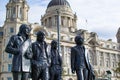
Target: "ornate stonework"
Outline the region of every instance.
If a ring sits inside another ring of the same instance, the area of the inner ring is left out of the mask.
[[[114,42],[110,39],[106,41],[107,40],[102,40],[98,38],[98,35],[94,32],[89,32],[86,30],[82,30],[84,29],[77,30],[77,15],[73,13],[69,3],[64,0],[58,0],[58,2],[62,2],[60,3],[54,2],[57,0],[52,0],[53,2],[51,3],[49,5],[46,10],[45,14],[42,16],[41,17],[41,24],[43,25],[36,24],[38,23],[32,24],[34,23],[28,23],[28,15],[29,6],[28,6],[26,1],[24,0],[9,0],[9,2],[6,7],[6,19],[3,28],[4,35],[3,36],[0,40],[2,39],[2,52],[0,55],[1,62],[0,67],[1,65],[0,76],[0,80],[8,80],[8,78],[12,78],[12,75],[9,69],[11,68],[11,62],[12,60],[11,55],[8,54],[4,52],[4,49],[8,41],[10,36],[17,33],[20,25],[23,23],[25,23],[30,24],[30,25],[32,29],[31,34],[31,38],[33,42],[36,40],[36,35],[35,35],[37,31],[42,30],[45,32],[46,36],[46,42],[47,42],[49,46],[48,47],[50,50],[50,45],[51,40],[56,39],[57,39],[57,18],[56,20],[57,15],[58,15],[56,10],[59,10],[60,14],[60,18],[61,36],[61,43],[60,41],[61,49],[61,54],[63,62],[63,80],[68,80],[71,78],[72,80],[76,80],[76,75],[74,75],[71,73],[70,62],[70,51],[71,47],[75,45],[74,41],[74,37],[77,35],[81,35],[84,39],[84,44],[86,48],[87,49],[88,49],[90,57],[90,61],[94,68],[95,74],[97,78],[106,78],[106,71],[109,70],[112,72],[112,80],[120,80],[118,79],[117,78],[118,74],[114,73],[113,68],[114,70],[117,66],[117,64],[120,60],[120,54],[119,43],[118,43]],[[119,42],[120,35],[120,28],[117,34],[117,36],[118,42]]]

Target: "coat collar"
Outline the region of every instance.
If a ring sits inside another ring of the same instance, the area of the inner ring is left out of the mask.
[[[24,38],[23,40],[22,36],[18,36],[19,39],[23,42],[24,42]]]
[[[42,48],[41,44],[37,41],[36,40],[36,45],[42,49]]]

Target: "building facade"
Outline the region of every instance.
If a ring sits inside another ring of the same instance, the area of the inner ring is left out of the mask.
[[[70,51],[71,47],[75,45],[74,41],[74,37],[77,35],[81,35],[84,39],[84,44],[86,48],[89,52],[90,57],[90,61],[94,68],[94,71],[97,78],[99,78],[103,79],[107,78],[107,74],[106,71],[110,71],[112,80],[119,80],[118,78],[119,74],[117,74],[113,71],[117,66],[117,64],[120,60],[120,28],[118,31],[116,36],[118,41],[118,43],[112,42],[112,40],[110,39],[106,41],[104,40],[99,39],[97,34],[94,32],[89,32],[86,30],[81,30],[83,29],[77,30],[77,16],[78,15],[74,14],[68,1],[64,0],[51,0],[48,5],[46,10],[45,14],[41,16],[41,25],[40,25],[36,23],[29,23],[28,20],[28,14],[29,6],[28,6],[26,1],[24,0],[9,0],[8,4],[6,6],[6,18],[5,22],[3,26],[3,30],[2,30],[4,34],[0,40],[2,40],[2,44],[0,49],[2,49],[2,52],[0,53],[1,61],[0,59],[1,62],[0,67],[1,65],[0,72],[0,80],[12,80],[11,68],[12,66],[11,62],[12,60],[12,55],[8,54],[4,51],[4,49],[11,35],[16,34],[18,33],[19,27],[20,25],[24,23],[29,24],[32,29],[31,34],[31,38],[33,42],[36,40],[36,35],[35,35],[37,31],[42,30],[45,32],[46,36],[46,41],[48,44],[48,49],[50,49],[50,43],[53,39],[57,39],[57,19],[58,13],[59,11],[60,23],[59,21],[60,25],[60,52],[62,57],[63,63],[63,73],[62,71],[63,76],[63,80],[69,80],[70,78],[74,80],[76,80],[76,75],[71,73],[70,62]]]

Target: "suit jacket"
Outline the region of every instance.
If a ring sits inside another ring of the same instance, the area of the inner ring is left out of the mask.
[[[85,61],[80,62],[80,57],[81,57],[80,53],[81,53],[79,50],[78,46],[74,46],[76,47],[72,47],[71,50],[71,69],[76,71],[76,70],[80,68],[81,63],[85,64],[83,62]],[[89,77],[88,75],[89,79],[90,80],[94,80],[95,78],[94,74],[93,69],[89,61],[88,53],[87,49],[86,51],[84,46],[82,46],[84,50],[84,52],[85,56],[84,54],[85,58],[86,68],[87,68],[89,72],[88,71]]]
[[[32,44],[32,53],[31,51],[32,55],[31,60],[32,65],[39,66],[37,67],[41,66],[45,66],[45,67],[49,66],[50,62],[50,56],[47,51],[47,45],[45,41],[44,44],[44,50],[46,57],[46,59],[43,58],[42,53],[43,55],[43,50],[41,45],[40,45],[38,41],[37,41],[33,43]],[[47,60],[45,62],[42,60]]]
[[[29,49],[27,49],[28,48],[30,47],[28,47],[31,43],[31,40],[27,40],[29,41],[28,44],[28,45],[26,49],[26,50],[23,51],[23,47],[26,47],[22,45],[24,44],[25,46],[23,38],[21,37],[23,36],[14,35],[12,36],[11,37],[6,47],[5,51],[8,53],[13,54],[12,67],[12,71],[22,72],[20,71],[25,72],[29,72],[30,70],[30,60],[25,58],[24,54],[27,53],[29,53]]]
[[[51,55],[50,53],[51,61],[51,66],[50,67],[57,67],[57,69],[61,70],[62,68],[62,59],[57,49],[56,52],[52,49],[51,50]],[[56,59],[57,59],[57,60],[56,61]],[[57,65],[58,66],[56,66],[56,65]]]
[[[87,64],[88,61],[87,56],[85,54],[85,50],[84,46],[79,47],[77,46],[73,47],[71,49],[71,68],[74,70],[76,70],[80,68],[80,67],[84,67],[81,65],[86,65],[84,66],[88,67],[88,62]],[[84,60],[85,61],[82,60],[83,58]]]

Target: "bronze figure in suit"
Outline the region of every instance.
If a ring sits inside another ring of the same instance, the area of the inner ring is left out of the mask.
[[[75,39],[76,46],[72,47],[71,50],[71,68],[73,75],[76,71],[77,76],[77,80],[94,80],[95,78],[93,71],[93,70],[89,61],[89,59],[87,53],[84,51],[86,51],[84,45],[83,46],[84,39],[80,36],[76,36]]]
[[[47,43],[43,40],[45,40],[45,36],[44,32],[40,31],[38,31],[37,36],[37,40],[33,43],[32,43],[31,47],[32,49],[31,56],[29,57],[31,61],[31,74],[32,80],[40,80],[38,79],[45,80],[49,80],[49,70],[48,70],[50,63],[50,59],[49,55],[47,51]]]
[[[30,53],[29,46],[31,45],[31,41],[29,37],[30,31],[30,27],[28,25],[24,24],[22,24],[19,29],[19,31],[17,35],[15,35],[11,36],[11,37],[6,47],[5,51],[8,53],[13,54],[12,66],[13,80],[28,80],[28,76],[30,71],[30,60],[25,57],[25,54],[28,53],[28,54]]]
[[[50,80],[62,80],[61,76],[62,72],[62,60],[57,48],[58,46],[58,44],[56,40],[53,40],[51,43],[51,51],[50,49],[51,55],[50,54],[51,58],[50,72]]]

